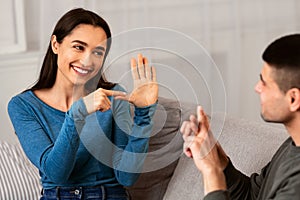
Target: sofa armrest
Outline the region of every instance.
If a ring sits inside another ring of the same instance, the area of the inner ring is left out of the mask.
[[[25,155],[19,144],[14,145],[6,142],[0,141],[0,189],[0,199],[39,199],[40,195],[41,187],[39,180],[39,176],[37,168],[32,165]]]

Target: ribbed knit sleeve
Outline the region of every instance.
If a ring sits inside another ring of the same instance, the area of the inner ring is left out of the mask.
[[[82,99],[74,103],[69,111],[65,113],[61,112],[61,117],[64,118],[63,124],[55,124],[56,119],[48,115],[46,111],[40,112],[41,107],[33,101],[30,104],[19,96],[12,98],[8,105],[8,112],[19,140],[26,154],[33,164],[38,167],[41,173],[42,179],[47,178],[47,180],[41,180],[44,181],[49,181],[58,183],[62,183],[68,179],[73,169],[76,154],[79,144],[79,134],[81,129],[84,124],[84,120],[87,113]],[[51,137],[51,131],[57,131],[57,139],[56,136]],[[57,110],[53,110],[51,111],[60,112]],[[50,124],[52,126],[45,126]],[[50,107],[45,110],[50,109]]]

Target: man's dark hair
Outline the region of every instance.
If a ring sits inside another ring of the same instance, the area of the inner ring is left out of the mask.
[[[300,34],[291,34],[293,35],[288,35],[280,38],[276,40],[269,45],[264,52],[262,56],[263,60],[271,66],[274,70],[273,77],[275,81],[278,85],[281,91],[285,93],[292,88],[300,88]]]

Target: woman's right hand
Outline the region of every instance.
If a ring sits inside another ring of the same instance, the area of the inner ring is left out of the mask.
[[[100,88],[95,91],[84,97],[83,100],[85,104],[88,114],[98,111],[104,112],[110,109],[111,105],[111,103],[108,97],[109,96],[113,96],[118,98],[127,96],[126,95],[126,93],[121,91],[108,90],[101,88]]]

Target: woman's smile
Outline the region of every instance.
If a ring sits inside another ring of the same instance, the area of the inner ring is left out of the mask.
[[[94,70],[89,70],[84,68],[72,65],[71,66],[71,67],[76,73],[77,74],[82,76],[87,75],[87,74],[92,72]]]

